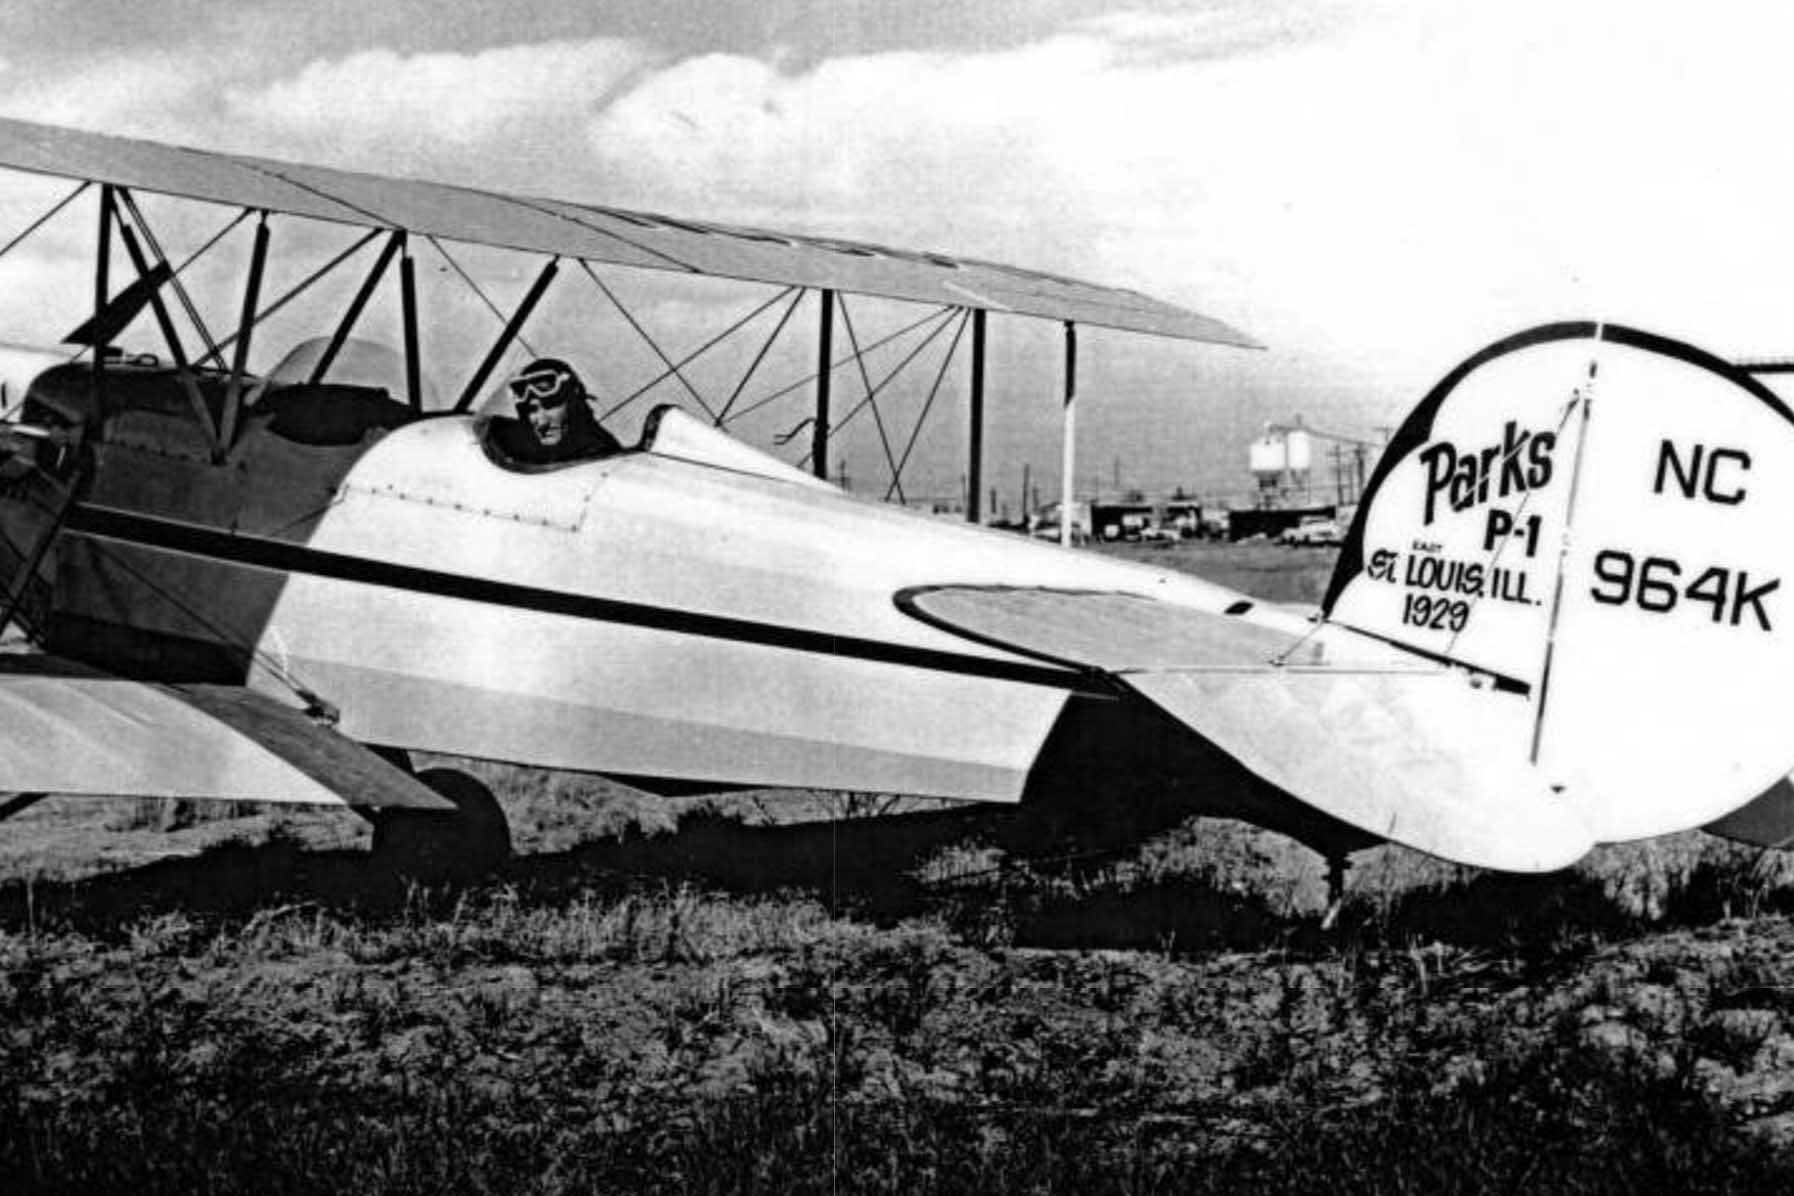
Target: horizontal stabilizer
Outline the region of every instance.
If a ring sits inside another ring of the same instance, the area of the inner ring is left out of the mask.
[[[450,805],[414,779],[355,742],[314,722],[302,712],[240,687],[161,685],[122,679],[50,656],[0,656],[0,791],[70,794],[230,799],[273,803],[452,809]]]
[[[1301,802],[1366,832],[1451,860],[1512,871],[1548,871],[1573,863],[1595,843],[1581,815],[1526,762],[1531,708],[1525,697],[1340,627],[1248,619],[1127,593],[996,587],[944,587],[901,594],[899,604],[921,619],[974,640],[1100,671],[1115,685],[1132,689],[1262,779]]]
[[[1549,789],[1516,748],[1527,732],[1528,703],[1519,695],[1474,686],[1460,673],[1407,674],[1323,672],[1152,672],[1128,673],[1120,679],[1263,779],[1337,819],[1382,837],[1457,862],[1510,871],[1548,871],[1568,866],[1593,847],[1594,839],[1570,803]]]
[[[1437,664],[1361,636],[1306,625],[1274,626],[1226,613],[1208,611],[1132,593],[1001,586],[949,586],[917,589],[898,595],[898,605],[916,617],[965,637],[1052,661],[1118,672],[1136,669],[1202,668],[1264,668],[1288,656],[1291,667],[1347,667],[1372,670],[1437,671]],[[1260,605],[1243,597],[1235,606],[1244,613]]]

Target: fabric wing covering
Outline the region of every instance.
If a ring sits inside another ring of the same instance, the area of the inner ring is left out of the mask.
[[[1531,707],[1524,696],[1473,683],[1470,676],[1330,626],[1300,635],[1137,595],[993,587],[947,587],[905,595],[905,605],[924,620],[975,640],[1101,672],[1166,712],[1259,777],[1296,799],[1372,834],[1457,862],[1512,871],[1546,871],[1570,865],[1593,846],[1593,838],[1568,801],[1553,793],[1525,762]]]
[[[902,300],[1000,311],[1204,342],[1259,348],[1258,343],[1225,323],[1128,290],[972,259],[639,212],[187,148],[0,118],[0,167],[371,228],[388,228],[539,254],[776,284],[830,289]]]
[[[152,684],[119,678],[52,657],[21,654],[0,657],[0,791],[68,794],[206,798],[285,803],[452,810],[453,806],[404,772],[349,739],[315,723],[302,712],[237,686]]]

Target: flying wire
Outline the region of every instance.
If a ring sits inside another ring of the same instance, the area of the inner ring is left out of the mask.
[[[869,353],[932,321],[949,319],[952,312],[958,309],[951,307],[941,307],[924,315],[907,325],[865,346],[862,352]],[[741,418],[813,382],[818,378],[820,371],[812,371],[785,386],[755,400],[736,414],[736,418]],[[831,371],[846,363],[851,358],[843,357],[829,365]]]
[[[255,329],[330,273],[378,236],[385,229],[371,229],[291,288],[286,293],[263,308],[248,323],[248,329]],[[239,329],[220,341],[212,352],[195,364],[203,365],[205,361],[216,361],[219,367],[223,367],[222,353],[239,338],[243,330]]]
[[[891,448],[882,417],[876,402],[877,391],[873,388],[865,362],[865,357],[859,347],[845,295],[839,296],[839,309],[853,352],[853,357],[866,392],[865,402],[870,404],[874,422],[883,453],[892,474],[892,486],[895,490],[900,503],[906,502],[901,483],[901,472]],[[907,365],[913,355],[902,364]],[[886,381],[895,376],[895,371]]]
[[[711,419],[713,424],[720,422],[715,412],[648,331],[644,328],[631,312],[599,277],[587,261],[581,259],[579,264],[587,276],[659,358],[665,367],[680,383]]]
[[[873,389],[874,395],[887,385],[937,337],[951,324],[952,313],[959,309],[943,308],[930,318],[944,317],[940,321]],[[868,399],[863,398],[831,429],[836,432],[843,428],[866,407]],[[866,347],[861,353],[869,353],[885,342],[880,342]],[[894,334],[885,341],[888,341],[901,334]],[[810,459],[806,456],[800,466]]]
[[[680,366],[687,365],[725,340],[765,311],[794,291],[798,291],[801,299],[801,289],[794,286],[788,286],[762,302],[752,310],[679,361]],[[600,417],[601,421],[608,418],[652,390],[672,375],[672,371],[664,369],[661,373],[604,411]]]
[[[0,257],[3,257],[14,248],[28,238],[88,188],[92,183],[84,181],[21,232],[8,241],[4,247],[0,247]]]
[[[193,327],[210,351],[202,361],[219,355],[215,339],[200,314],[194,301],[175,270],[171,266],[169,279]],[[119,187],[117,193],[131,221],[142,235],[145,242],[159,264],[168,265],[168,260],[158,239],[140,209],[130,189]]]
[[[918,416],[897,466],[899,474],[906,467],[944,380],[947,370],[954,360],[958,346],[971,316],[969,310],[963,313],[957,325],[952,339],[947,348],[922,409]],[[884,495],[886,502],[890,499],[896,487],[895,479]]]
[[[502,328],[508,325],[508,318],[471,276],[447,250],[434,235],[425,234],[425,238],[481,301],[498,321]],[[517,340],[531,357],[541,356],[519,330],[516,336]]]
[[[717,418],[717,427],[725,424],[735,403],[787,325],[803,298],[803,292],[796,288],[787,288],[795,292],[775,327],[743,374]]]

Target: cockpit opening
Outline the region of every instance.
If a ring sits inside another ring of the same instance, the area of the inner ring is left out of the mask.
[[[489,403],[482,439],[490,456],[503,467],[524,470],[552,468],[613,455],[624,450],[620,441],[600,425],[583,381],[568,363],[558,358],[539,358],[508,380],[505,386],[512,414],[507,414],[497,402]]]

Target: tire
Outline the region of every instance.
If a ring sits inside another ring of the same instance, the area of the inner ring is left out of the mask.
[[[372,853],[377,863],[399,874],[423,881],[467,880],[498,870],[511,858],[511,838],[504,812],[490,790],[474,777],[455,769],[431,768],[418,773],[416,779],[457,806],[454,813],[427,810],[399,809],[382,812],[375,820]]]

